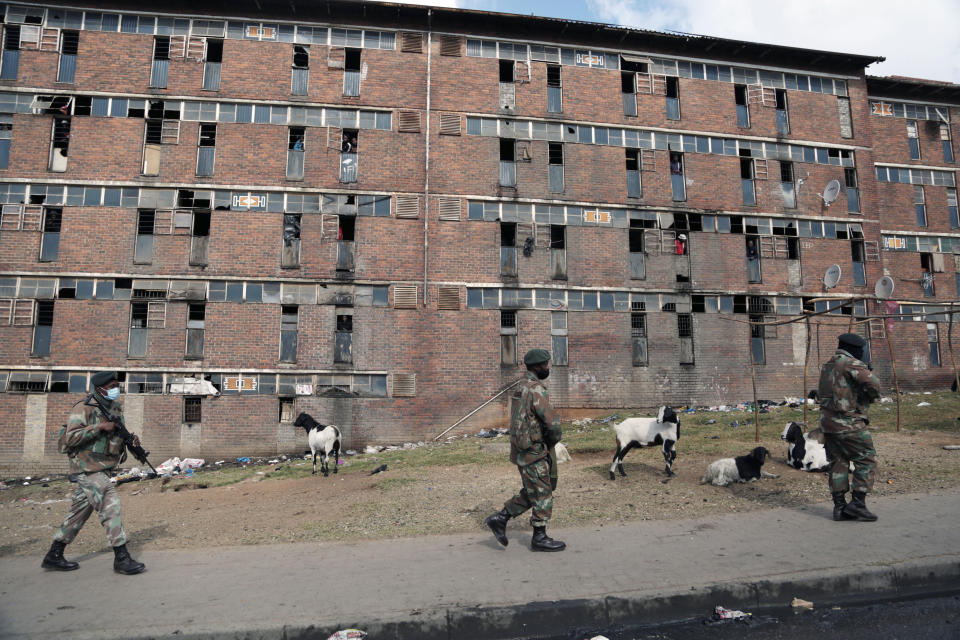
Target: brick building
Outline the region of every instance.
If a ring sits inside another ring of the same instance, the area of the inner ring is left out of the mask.
[[[960,86],[864,75],[879,58],[503,14],[363,2],[237,2],[226,11],[204,0],[164,3],[150,14],[123,0],[99,8],[6,4],[0,71],[0,461],[3,470],[65,467],[53,440],[70,407],[88,390],[90,373],[113,368],[124,373],[126,415],[156,457],[196,455],[209,458],[301,451],[305,437],[290,424],[300,410],[341,427],[349,445],[429,439],[514,381],[527,348],[546,346],[555,355],[550,390],[560,407],[583,408],[723,403],[751,397],[753,368],[760,397],[800,396],[810,340],[809,377],[853,321],[887,308],[872,293],[881,275],[894,278],[899,312],[930,313],[958,298],[960,270],[950,255],[959,235],[953,150]],[[951,378],[945,315],[896,322],[892,333],[902,387],[946,386]],[[891,379],[885,322],[856,325],[872,342],[877,370],[886,383]],[[504,423],[509,392],[469,419],[470,428]],[[791,324],[749,324],[799,318],[805,310],[830,312]],[[823,285],[831,264],[841,267],[836,287]]]

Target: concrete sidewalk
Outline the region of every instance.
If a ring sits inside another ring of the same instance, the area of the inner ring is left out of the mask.
[[[788,604],[795,595],[819,605],[960,590],[960,492],[879,498],[868,503],[881,519],[876,523],[832,522],[830,503],[693,520],[662,521],[549,531],[569,544],[565,553],[547,554],[529,552],[529,524],[511,522],[509,548],[501,548],[485,529],[474,534],[370,542],[285,545],[134,553],[149,566],[146,574],[125,577],[112,573],[112,553],[79,558],[81,569],[68,573],[43,572],[38,557],[0,558],[0,638],[150,638],[325,638],[336,629],[354,627],[368,631],[370,640],[405,639],[523,638],[564,634],[572,627],[589,628],[708,615],[716,604],[751,611]]]

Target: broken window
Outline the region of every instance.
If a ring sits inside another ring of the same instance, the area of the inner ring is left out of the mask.
[[[352,341],[353,319],[352,310],[345,308],[336,308],[336,321],[335,342],[334,363],[352,363]]]
[[[762,323],[764,320],[764,315],[749,315],[751,338],[751,362],[754,364],[765,364],[765,328]]]
[[[668,120],[680,120],[679,78],[669,75],[666,79],[666,116]]]
[[[36,300],[36,319],[31,352],[31,356],[36,357],[46,357],[50,355],[50,351],[54,313],[54,300]]]
[[[506,366],[515,366],[517,363],[517,311],[513,310],[501,310],[500,315],[501,357],[501,365]]]
[[[923,297],[935,297],[934,255],[932,253],[920,252],[921,273],[919,281],[923,292]]]
[[[302,216],[299,214],[283,214],[283,221],[281,257],[281,268],[299,268],[300,264],[301,232],[301,224]]]
[[[2,60],[0,60],[0,79],[16,79],[18,74],[19,54],[21,35],[21,29],[20,25],[9,24],[3,27],[3,45]]]
[[[223,40],[215,38],[206,38],[206,49],[204,61],[204,72],[202,84],[202,89],[210,91],[218,91],[220,87],[223,50]]]
[[[683,153],[670,151],[670,167],[672,194],[673,201],[686,201],[684,168],[684,160]]]
[[[756,205],[756,200],[754,178],[754,164],[753,160],[749,155],[749,150],[740,149],[741,156],[746,155],[745,157],[740,157],[740,174],[742,190],[742,196],[743,204],[748,205]]]
[[[633,366],[644,366],[648,365],[647,350],[646,314],[641,312],[633,312],[631,315],[631,331],[632,353]]]
[[[500,245],[501,254],[500,259],[500,270],[501,276],[516,278],[518,276],[517,257],[517,224],[512,222],[501,222],[500,225],[501,238]]]
[[[927,227],[927,220],[924,187],[921,185],[913,185],[915,210],[917,223],[918,226],[923,227]]]
[[[855,168],[844,168],[844,175],[847,203],[847,209],[849,212],[860,213],[860,205],[857,174]]]
[[[358,129],[343,129],[341,139],[340,182],[347,183],[352,183],[357,181],[358,173]]]
[[[205,321],[205,303],[189,303],[188,308],[186,338],[186,344],[185,359],[203,359]]]
[[[183,406],[183,422],[188,424],[191,423],[202,423],[202,397],[192,397],[188,396],[184,397]]]
[[[499,81],[502,83],[513,83],[515,80],[515,64],[513,60],[500,59],[499,62]]]
[[[516,187],[516,142],[512,139],[500,138],[500,185],[506,187]]]
[[[49,170],[57,172],[65,172],[67,168],[67,161],[70,137],[71,122],[70,118],[54,118],[49,162]]]
[[[929,348],[930,366],[939,367],[941,366],[940,352],[939,347],[938,329],[936,323],[926,323],[927,339]]]
[[[789,118],[787,108],[787,95],[785,89],[775,89],[775,98],[777,125],[778,135],[783,136],[788,135],[790,131],[789,122]]]
[[[150,82],[149,86],[152,88],[166,88],[168,75],[170,55],[170,40],[169,36],[156,36],[154,40],[154,48]]]
[[[857,286],[866,286],[865,265],[865,242],[862,238],[855,238],[851,240],[851,253],[853,268],[854,284]]]
[[[208,210],[200,210],[193,212],[191,224],[191,245],[188,263],[192,266],[206,266],[208,263],[208,255],[210,231],[211,219],[211,212]]]
[[[916,120],[907,120],[906,124],[909,149],[910,159],[917,160],[921,159],[919,138],[918,133],[918,126]]]
[[[753,283],[757,283],[761,282],[761,270],[759,246],[759,237],[755,236],[746,236],[745,241],[746,245],[746,258],[748,273],[748,282]]]
[[[279,360],[282,362],[296,362],[297,356],[298,328],[298,306],[294,305],[281,305],[281,322],[280,355]]]
[[[737,126],[743,128],[750,128],[750,123],[748,93],[747,86],[742,84],[734,84],[737,122]]]
[[[680,345],[679,364],[694,364],[693,328],[692,321],[692,314],[684,313],[677,313],[677,319],[678,333]]]
[[[627,186],[627,196],[637,198],[642,197],[640,163],[640,149],[625,149]]]
[[[564,156],[562,143],[550,142],[548,146],[549,182],[549,191],[552,193],[562,193],[564,190]]]
[[[79,31],[65,30],[61,31],[60,50],[60,57],[58,71],[57,82],[62,83],[73,83],[75,78],[76,64],[77,60],[79,37]]]
[[[62,216],[62,209],[58,208],[46,208],[44,212],[43,229],[43,233],[39,260],[42,262],[47,261],[57,261],[58,255]]]
[[[336,270],[339,272],[353,272],[355,268],[354,257],[354,248],[356,225],[356,215],[340,214],[338,224],[337,263]]]
[[[551,327],[552,349],[551,358],[554,366],[568,366],[568,329],[567,322],[568,314],[564,311],[553,311],[551,314]]]
[[[147,349],[147,340],[148,302],[131,302],[131,315],[129,336],[128,343],[128,357],[132,358],[139,357],[145,357]]]
[[[642,221],[638,220],[630,220],[631,227],[628,231],[628,236],[630,259],[630,279],[645,279],[644,231],[641,227]]]
[[[306,96],[308,93],[309,71],[309,46],[303,45],[294,45],[293,52],[291,91],[292,95]]]
[[[942,145],[943,157],[945,163],[954,163],[954,156],[952,148],[951,136],[949,123],[939,123],[939,132]]]
[[[547,96],[548,100],[547,111],[551,113],[562,113],[562,94],[561,73],[562,67],[559,65],[547,65]]]
[[[780,161],[781,188],[784,206],[786,208],[796,208],[796,193],[794,177],[794,166],[792,162]]]
[[[216,124],[200,124],[199,129],[198,150],[198,154],[196,175],[201,176],[212,177],[214,172],[217,126]]]
[[[551,278],[557,280],[567,280],[566,247],[566,225],[550,225],[550,253],[551,261],[550,268]]]
[[[360,95],[361,67],[362,69],[361,57],[362,49],[352,48],[345,49],[344,70],[343,95],[355,97]]]
[[[279,413],[278,420],[282,423],[291,423],[295,420],[294,401],[294,397],[282,397],[277,400],[279,400]]]
[[[637,116],[636,89],[636,72],[632,71],[621,71],[621,84],[622,102],[624,115],[631,116]]]
[[[152,257],[154,240],[155,220],[155,210],[138,210],[137,233],[134,260],[134,264],[148,264],[152,263]]]
[[[288,147],[286,177],[287,180],[303,180],[304,176],[305,138],[305,127],[290,127],[288,135]]]
[[[951,229],[960,228],[960,215],[958,215],[958,202],[957,189],[953,187],[946,187],[946,195],[949,218]]]

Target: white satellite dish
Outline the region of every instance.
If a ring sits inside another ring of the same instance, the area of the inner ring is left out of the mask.
[[[838,180],[834,179],[828,183],[820,197],[823,199],[825,206],[829,207],[838,197],[840,192],[841,186]]]
[[[840,265],[834,264],[827,269],[824,276],[823,282],[826,289],[833,289],[838,283],[842,274]]]
[[[883,276],[875,283],[875,295],[881,299],[889,299],[894,291],[895,284],[893,279],[888,276]]]

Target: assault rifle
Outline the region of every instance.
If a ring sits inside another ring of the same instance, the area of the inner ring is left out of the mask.
[[[89,399],[93,400],[104,419],[113,423],[117,432],[121,437],[124,444],[133,456],[141,463],[149,466],[155,477],[159,475],[148,459],[149,453],[139,444],[134,445],[134,436],[126,427],[122,419],[118,416],[112,416],[98,397],[94,394],[90,394],[86,404],[90,404]]]

